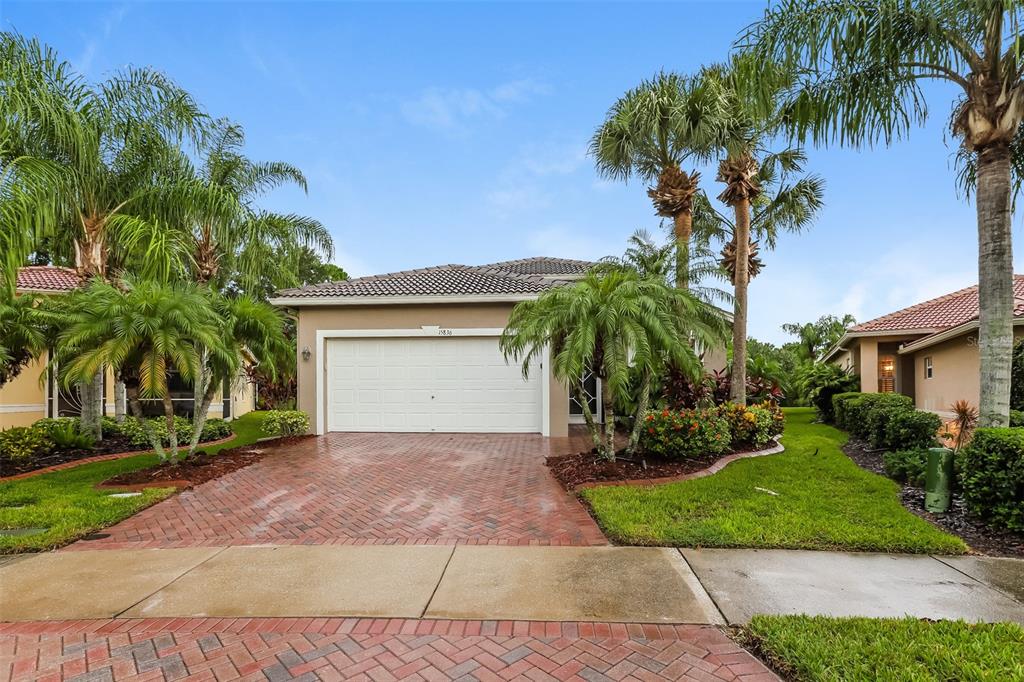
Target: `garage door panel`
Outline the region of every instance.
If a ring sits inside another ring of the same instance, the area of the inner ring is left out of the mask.
[[[537,432],[541,430],[541,384],[537,375],[524,382],[518,365],[508,366],[499,350],[496,337],[469,337],[332,339],[327,342],[327,430],[367,431]]]

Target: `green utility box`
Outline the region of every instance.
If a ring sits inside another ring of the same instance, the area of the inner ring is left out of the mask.
[[[952,484],[954,455],[953,451],[947,448],[931,448],[928,452],[928,457],[925,488],[925,510],[934,513],[943,513],[949,510],[951,502],[951,488]]]

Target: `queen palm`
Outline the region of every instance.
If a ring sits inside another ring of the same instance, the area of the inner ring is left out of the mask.
[[[200,362],[199,347],[228,363],[230,353],[223,340],[222,322],[202,289],[191,283],[163,283],[153,280],[129,279],[113,284],[97,279],[80,292],[71,295],[71,305],[67,306],[67,323],[58,340],[58,359],[62,380],[66,384],[87,380],[105,366],[112,367],[123,378],[130,410],[140,421],[161,461],[175,462],[178,458],[178,436],[174,421],[174,409],[168,386],[168,373],[173,370],[188,381],[196,377]],[[165,450],[160,439],[144,418],[141,402],[143,398],[161,399],[169,438],[169,449]]]
[[[638,442],[643,414],[647,409],[653,375],[669,363],[695,377],[703,374],[703,366],[690,340],[709,345],[721,341],[725,333],[725,323],[719,311],[683,289],[674,289],[657,277],[644,278],[634,269],[608,264],[589,273],[576,283],[549,290],[536,299],[516,305],[500,340],[500,347],[507,358],[522,362],[525,377],[550,349],[552,374],[575,389],[590,436],[599,455],[612,461],[615,457],[615,422],[611,407],[630,382],[631,367],[639,369],[639,390],[627,452],[632,453]],[[578,380],[585,369],[590,369],[602,380],[604,429],[595,420]]]
[[[729,113],[722,127],[719,152],[721,156],[716,179],[726,185],[717,198],[732,209],[733,219],[725,221],[726,229],[719,230],[730,236],[723,252],[723,265],[734,286],[734,304],[730,398],[741,405],[746,403],[748,291],[750,281],[764,265],[758,256],[759,244],[752,238],[763,239],[769,248],[774,248],[779,231],[799,231],[809,224],[820,207],[823,182],[812,175],[787,185],[790,176],[801,171],[806,157],[798,147],[774,151],[771,146],[783,124],[782,97],[793,76],[786,70],[770,63],[756,61],[751,53],[736,55],[729,63],[706,67],[698,77],[714,83],[724,93]],[[764,195],[765,189],[776,190],[774,196]],[[756,211],[759,224],[753,225]]]
[[[792,92],[787,111],[793,132],[819,142],[858,145],[892,141],[906,135],[913,124],[924,122],[927,112],[920,81],[927,78],[954,84],[962,91],[953,108],[951,127],[973,169],[979,245],[979,279],[980,425],[1005,427],[1009,422],[1010,375],[1012,350],[1013,276],[1011,233],[1011,147],[1020,134],[1024,110],[1024,71],[1019,24],[1024,7],[1004,0],[936,0],[930,1],[878,0],[873,2],[784,0],[768,10],[762,20],[750,27],[741,41],[761,59],[789,63],[801,70],[802,78]]]
[[[682,170],[683,163],[709,159],[719,135],[721,123],[726,113],[720,91],[712,86],[678,74],[663,72],[624,94],[611,108],[590,142],[590,151],[600,175],[625,181],[635,175],[644,182],[656,183],[647,190],[658,215],[672,219],[676,245],[676,287],[687,287],[689,251],[692,232],[692,205],[699,186],[699,172]]]

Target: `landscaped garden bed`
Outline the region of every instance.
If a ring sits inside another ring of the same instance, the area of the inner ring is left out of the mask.
[[[781,616],[754,616],[749,626],[735,631],[739,642],[756,653],[786,679],[810,682],[842,680],[1024,680],[1024,628],[1014,623],[972,624],[961,621],[934,621],[914,619],[835,618],[803,615]]]

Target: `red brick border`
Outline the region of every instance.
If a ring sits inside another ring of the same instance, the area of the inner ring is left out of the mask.
[[[0,483],[28,478],[54,472],[68,469],[87,464],[126,458],[139,455],[154,454],[154,450],[140,450],[117,453],[113,453],[80,459],[6,477],[0,477]],[[210,446],[226,443],[236,438],[236,433],[231,436],[211,441],[200,442],[201,445]]]
[[[719,459],[707,468],[694,472],[673,476],[645,479],[634,479],[618,481],[597,481],[580,484],[574,487],[574,491],[592,488],[628,485],[635,486],[652,486],[701,478],[717,473],[733,462],[741,459],[759,457],[768,455],[779,454],[785,450],[784,446],[777,441],[775,446],[761,450],[727,455]]]

